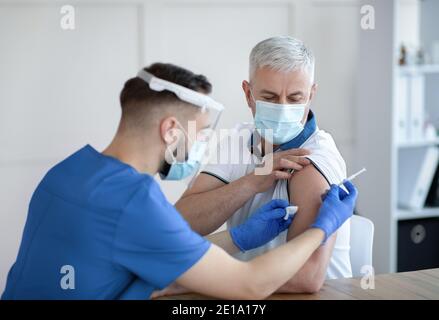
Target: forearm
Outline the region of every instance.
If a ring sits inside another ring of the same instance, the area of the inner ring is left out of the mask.
[[[319,229],[310,229],[294,239],[279,247],[248,262],[242,262],[231,257],[224,250],[213,245],[199,262],[177,279],[178,284],[191,290],[215,297],[230,299],[262,299],[267,297],[296,273],[313,252],[321,243],[324,237],[324,232]]]
[[[230,235],[229,231],[216,232],[218,233],[211,234],[205,237],[207,240],[221,248],[229,254],[231,255],[237,252],[239,252],[239,248],[236,247]],[[164,289],[159,291],[155,291],[151,296],[151,299],[157,298],[162,296],[171,295],[175,295],[190,292],[190,290],[181,286],[176,283],[174,283]]]
[[[205,238],[223,249],[229,254],[231,254],[231,255],[240,251],[234,244],[230,234],[229,231],[221,231],[223,232],[219,232],[206,236]]]
[[[304,265],[296,274],[276,291],[280,293],[314,293],[320,290],[326,278],[326,271],[330,260],[330,256],[335,242],[335,234],[329,239],[327,240],[326,244],[315,251]]]
[[[252,173],[239,179],[221,187],[201,193],[190,194],[181,198],[175,205],[178,210],[186,219],[194,230],[202,235],[206,235],[216,230],[240,208],[252,197],[256,194],[256,189],[252,179]]]
[[[263,290],[266,296],[270,295],[296,274],[320,245],[323,239],[324,234],[322,230],[318,229],[310,229],[295,238],[289,241],[284,245],[256,258],[250,262],[252,270],[251,272],[252,278],[258,290]],[[274,266],[270,268],[269,265]]]

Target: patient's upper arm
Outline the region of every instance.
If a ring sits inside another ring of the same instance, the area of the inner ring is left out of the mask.
[[[313,223],[317,215],[322,202],[321,195],[325,193],[329,188],[329,185],[324,176],[312,165],[309,165],[300,171],[296,171],[290,179],[288,189],[290,200],[291,203],[299,207],[298,211],[288,232],[288,239],[291,239],[304,231]]]

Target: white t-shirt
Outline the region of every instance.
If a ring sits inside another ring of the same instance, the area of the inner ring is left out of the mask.
[[[257,164],[261,163],[261,159],[251,152],[251,137],[254,130],[254,125],[249,123],[241,123],[234,128],[231,133],[224,137],[213,152],[209,163],[203,168],[202,172],[212,175],[227,183],[234,181],[254,171]],[[346,178],[346,165],[335,144],[330,134],[318,129],[300,146],[311,151],[311,155],[307,156],[314,165],[330,184],[339,182]],[[350,258],[350,219],[338,229],[336,241],[327,271],[327,279],[352,277]],[[286,180],[281,180],[266,192],[257,194],[246,202],[241,208],[237,210],[227,222],[228,228],[241,224],[257,209],[264,204],[275,198],[288,200],[288,186]],[[236,258],[247,261],[286,242],[287,231],[285,231],[265,245],[255,249],[235,254]]]

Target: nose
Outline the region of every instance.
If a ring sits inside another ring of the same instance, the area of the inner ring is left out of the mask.
[[[282,104],[288,104],[288,100],[286,95],[283,95],[279,97],[279,103]]]

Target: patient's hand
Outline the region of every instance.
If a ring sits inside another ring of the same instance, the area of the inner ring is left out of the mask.
[[[264,192],[273,186],[276,181],[283,180],[291,178],[291,169],[297,171],[303,170],[305,168],[310,165],[310,161],[305,156],[310,154],[310,151],[305,149],[291,149],[283,151],[267,154],[264,158],[264,164],[262,168],[257,168],[249,175],[253,182],[256,192],[260,193]]]

